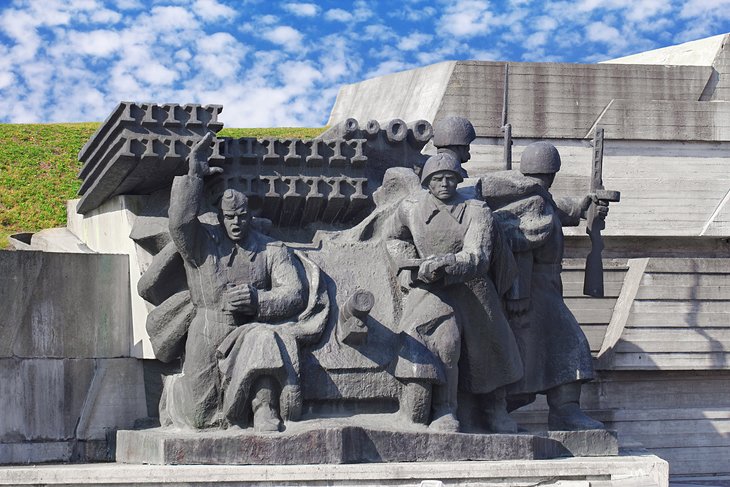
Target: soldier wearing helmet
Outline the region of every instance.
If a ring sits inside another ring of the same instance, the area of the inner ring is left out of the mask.
[[[470,144],[476,139],[476,134],[473,126],[469,120],[463,117],[451,116],[440,119],[433,124],[433,137],[432,142],[437,149],[437,153],[445,153],[453,155],[462,165],[471,159],[470,150]],[[466,172],[461,167],[459,171],[462,176],[466,176]]]
[[[483,195],[507,237],[520,271],[513,287],[507,295],[506,306],[511,325],[519,345],[525,371],[524,378],[508,387],[511,410],[533,402],[537,394],[546,394],[549,407],[548,424],[552,430],[578,430],[603,428],[603,424],[587,416],[579,407],[581,385],[594,377],[591,354],[587,339],[562,297],[561,265],[564,241],[562,226],[577,226],[596,195],[589,195],[584,198],[553,198],[549,190],[561,165],[560,155],[552,144],[541,141],[529,145],[523,151],[520,162],[520,171],[501,171],[482,178],[481,184]],[[607,206],[599,210],[600,218],[606,218]]]
[[[457,184],[462,181],[460,160],[451,152],[445,151],[430,157],[423,167],[421,178],[423,188],[403,200],[386,225],[386,245],[406,296],[400,327],[405,335],[395,371],[395,376],[404,381],[429,379],[434,382],[430,427],[442,431],[458,431],[464,418],[494,432],[516,432],[516,425],[507,414],[503,387],[523,376],[517,346],[501,307],[500,292],[506,292],[514,275],[514,265],[510,252],[500,253],[495,250],[496,231],[490,209],[482,202],[466,199],[457,192]],[[471,396],[480,411],[479,417],[459,418],[457,414],[457,396],[460,391]],[[436,357],[434,363],[423,357]],[[501,280],[492,278],[493,274],[501,276]]]

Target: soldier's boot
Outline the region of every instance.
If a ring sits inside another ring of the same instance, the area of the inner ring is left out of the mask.
[[[597,429],[605,429],[604,424],[591,418],[582,411],[579,405],[581,390],[581,382],[573,382],[567,384],[561,385],[547,391],[547,400],[549,407],[548,424],[550,430],[560,430],[569,431]]]
[[[458,368],[454,366],[446,369],[446,384],[434,386],[433,391],[433,415],[429,428],[441,432],[458,432],[460,425],[457,414],[458,374]]]
[[[258,432],[276,432],[281,429],[282,423],[275,405],[277,401],[275,390],[275,385],[273,379],[269,377],[263,377],[256,382],[253,388],[254,393],[252,401],[253,422],[254,430]]]
[[[509,415],[507,409],[506,390],[502,387],[490,393],[485,395],[484,400],[485,425],[488,431],[492,433],[518,433],[518,425]]]

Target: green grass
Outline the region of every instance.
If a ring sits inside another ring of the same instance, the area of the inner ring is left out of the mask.
[[[7,247],[7,236],[23,231],[34,232],[46,228],[65,226],[66,222],[65,201],[75,197],[81,182],[76,177],[81,165],[77,159],[78,152],[100,124],[96,123],[75,123],[71,124],[0,124],[0,248]],[[311,138],[322,132],[322,128],[258,128],[240,129],[222,129],[219,135],[229,137],[252,137]]]

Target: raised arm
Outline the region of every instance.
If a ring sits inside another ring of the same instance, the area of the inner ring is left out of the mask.
[[[169,230],[172,239],[184,260],[193,265],[197,266],[197,248],[202,229],[198,216],[203,190],[203,177],[222,172],[222,168],[209,166],[207,161],[213,134],[209,132],[205,137],[193,146],[188,157],[189,170],[187,175],[175,177],[171,191],[169,213]]]

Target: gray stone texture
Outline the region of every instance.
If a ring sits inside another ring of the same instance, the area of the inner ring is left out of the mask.
[[[0,463],[14,463],[104,459],[98,451],[110,448],[108,435],[118,428],[132,428],[137,419],[147,416],[141,362],[129,358],[107,359],[32,359],[0,358],[0,374],[4,378],[0,385],[0,409],[4,412],[0,424]],[[96,442],[87,454],[75,445],[80,442]],[[29,447],[38,444],[37,448]]]
[[[96,208],[113,195],[130,193],[143,194],[152,192],[169,183],[168,179],[186,167],[185,159],[193,142],[200,139],[208,131],[218,132],[223,126],[217,119],[222,107],[215,105],[180,105],[174,104],[162,105],[121,102],[79,152],[79,160],[84,164],[78,176],[83,180],[79,193],[82,197],[76,209],[82,214]]]
[[[445,485],[464,486],[484,485],[505,486],[554,485],[580,487],[591,485],[610,487],[668,487],[668,462],[645,452],[633,451],[620,456],[588,458],[563,458],[554,460],[465,462],[444,462],[424,463],[274,466],[268,465],[136,465],[114,464],[30,466],[0,469],[0,485],[71,485],[127,487],[145,485],[159,485],[209,487],[224,485],[251,486],[378,486],[420,486],[424,487]]]
[[[113,255],[48,253],[31,251],[0,251],[0,307],[4,310],[0,322],[0,357],[47,358],[109,358],[130,356],[131,325],[128,263],[126,257]]]
[[[682,101],[698,101],[713,71],[710,66],[657,66],[538,63],[509,63],[508,91],[509,121],[512,125],[514,138],[565,138],[580,139],[588,137],[592,128],[612,100],[630,100],[643,102],[649,100]],[[449,115],[463,116],[471,120],[480,137],[501,137],[505,62],[458,61],[429,66],[365,81],[342,88],[330,116],[329,124],[335,124],[346,118],[385,120],[394,117],[409,119],[419,118],[434,121]],[[682,140],[694,140],[695,134],[681,112],[675,112],[672,123],[688,129],[682,134]],[[434,93],[440,96],[440,103],[423,96],[420,87],[440,88]],[[407,80],[417,83],[405,91],[396,89]],[[627,133],[609,135],[615,138],[640,138]],[[722,123],[720,113],[713,120]],[[711,140],[728,140],[718,137]]]
[[[287,432],[275,435],[258,435],[251,433],[234,433],[226,431],[202,432],[189,432],[157,430],[121,431],[117,433],[116,461],[123,463],[178,464],[311,464],[381,462],[414,462],[480,460],[527,460],[553,458],[565,452],[560,443],[549,438],[532,435],[481,435],[437,433],[426,431],[392,431],[354,426],[342,427],[311,427],[305,431]]]

